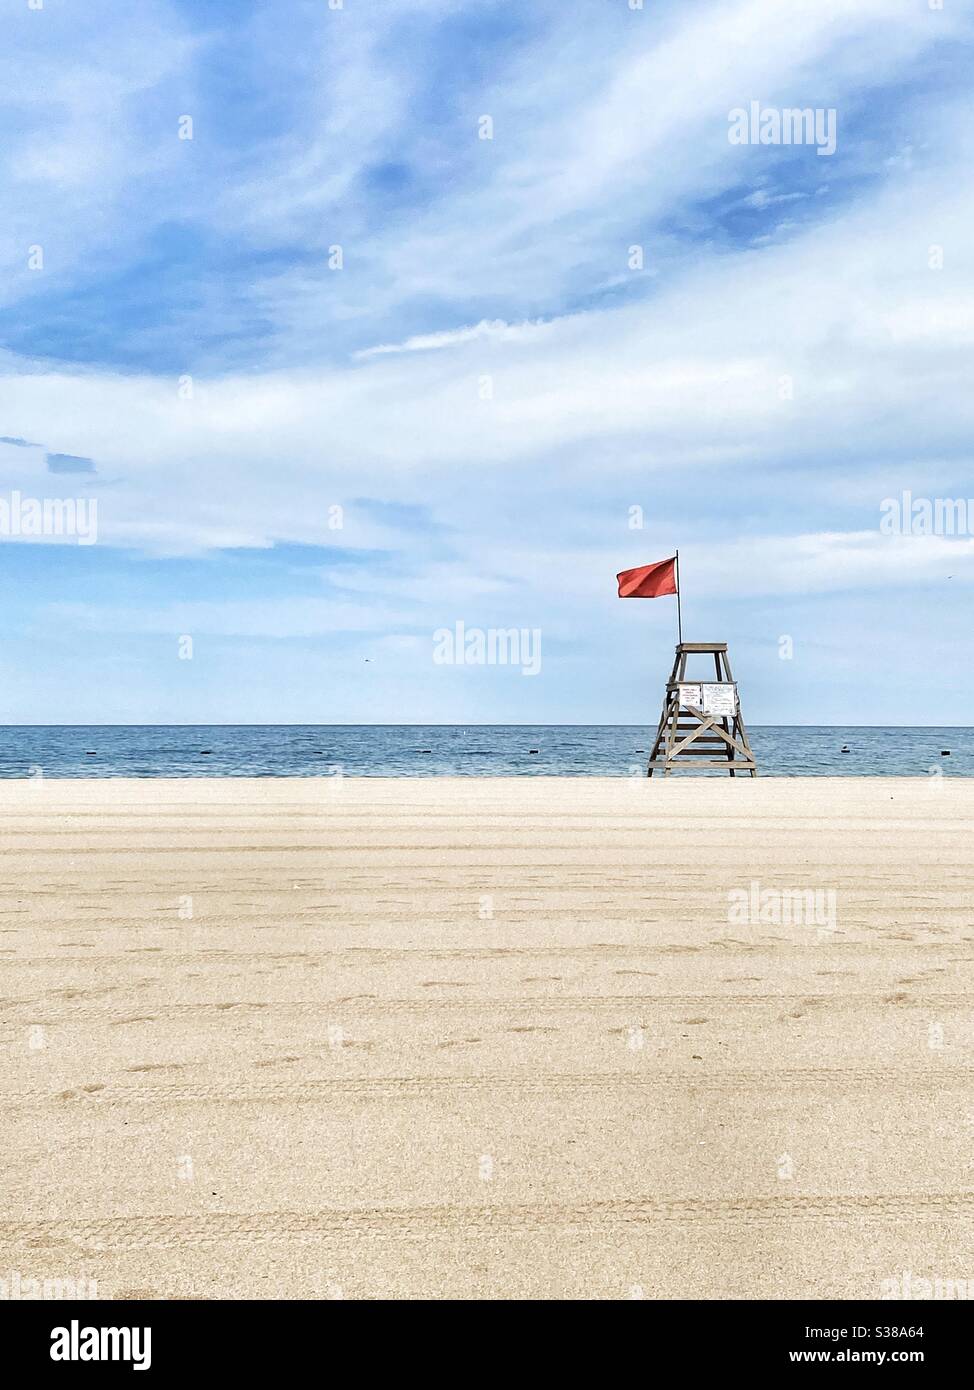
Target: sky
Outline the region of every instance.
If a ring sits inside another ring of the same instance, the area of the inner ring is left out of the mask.
[[[619,601],[615,573],[680,552],[684,638],[727,642],[749,724],[971,724],[974,366],[974,8],[945,0],[531,0],[168,0],[23,0],[0,19],[0,522],[2,723],[656,723],[676,637],[676,599]],[[443,661],[442,630],[516,630],[541,659],[494,664]],[[806,108],[834,122],[834,145],[774,141],[774,112]],[[74,534],[15,522],[47,498],[73,507]],[[905,491],[940,520],[888,523]],[[749,144],[731,138],[753,103],[771,124]],[[972,498],[967,518],[942,503]]]

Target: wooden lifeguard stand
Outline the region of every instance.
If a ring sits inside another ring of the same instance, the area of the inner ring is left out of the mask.
[[[732,676],[725,643],[680,643],[676,647],[675,661],[666,689],[661,717],[646,772],[649,777],[660,769],[666,777],[674,771],[697,767],[719,768],[734,776],[740,771],[757,777],[757,768],[741,715],[737,687]],[[686,678],[687,657],[698,654],[714,658],[716,680],[709,682]]]

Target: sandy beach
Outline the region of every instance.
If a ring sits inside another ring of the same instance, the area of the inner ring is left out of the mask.
[[[0,1214],[0,1278],[93,1279],[104,1298],[874,1298],[903,1278],[974,1279],[974,779],[399,779],[9,781],[0,785],[3,1198]]]

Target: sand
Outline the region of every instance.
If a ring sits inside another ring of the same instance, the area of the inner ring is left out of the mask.
[[[0,782],[0,1014],[2,1018],[0,1280],[92,1279],[103,1297],[418,1298],[872,1298],[895,1289],[886,1280],[974,1279],[974,779],[633,780],[518,778]],[[820,891],[818,919],[785,921],[780,890]]]

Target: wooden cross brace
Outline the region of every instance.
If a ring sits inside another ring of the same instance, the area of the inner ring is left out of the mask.
[[[677,745],[671,747],[667,755],[670,759],[679,754],[701,734],[707,731],[711,730],[717,734],[733,749],[749,760],[752,756],[749,749],[745,747],[717,722],[718,716],[707,715],[694,707],[688,705],[683,707],[696,718],[701,721],[699,725]]]

